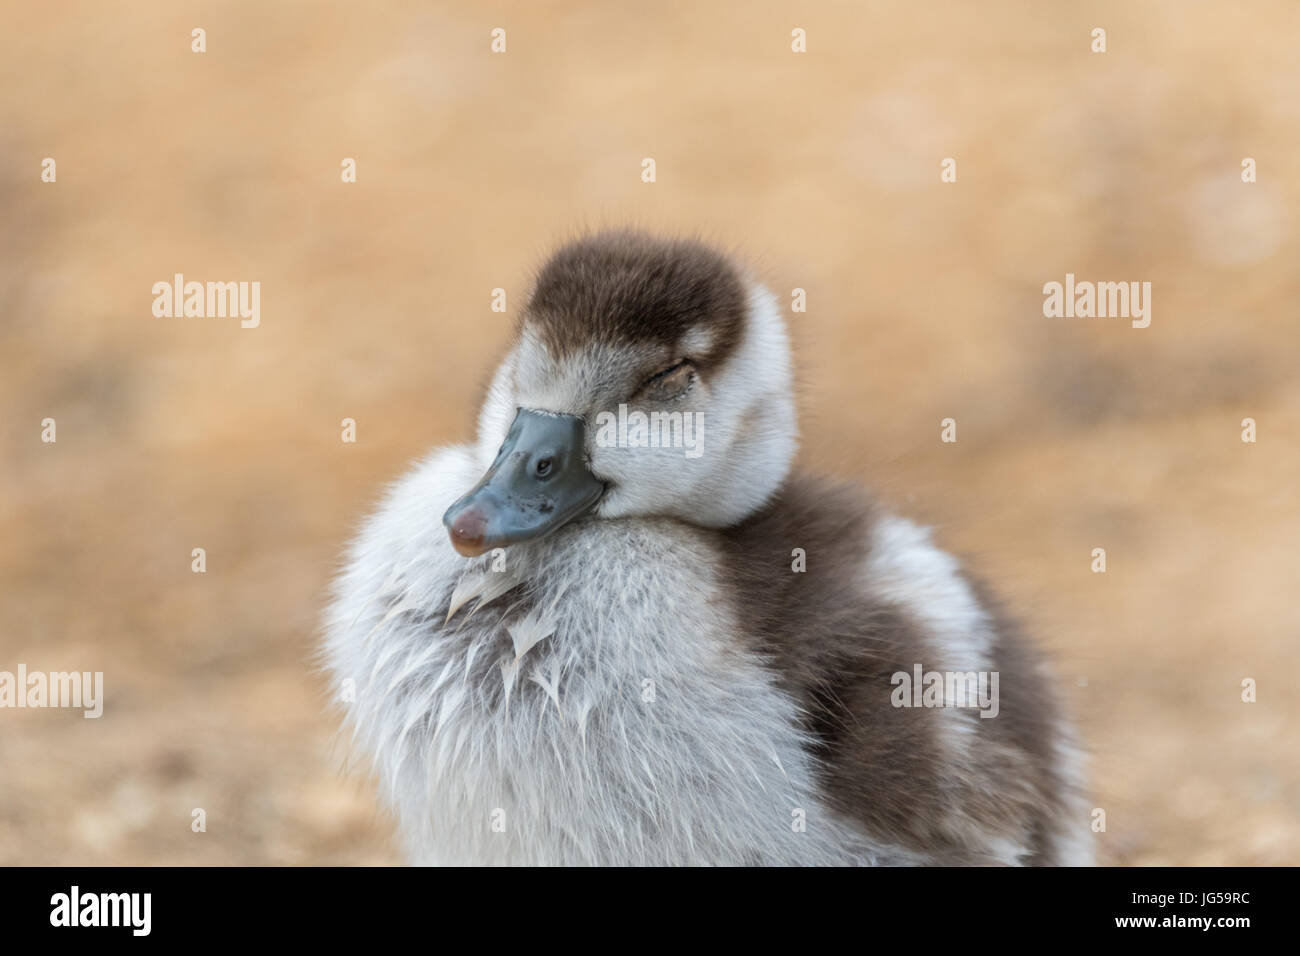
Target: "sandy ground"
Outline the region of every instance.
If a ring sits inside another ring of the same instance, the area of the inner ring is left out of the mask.
[[[1300,863],[1299,659],[1300,430],[1300,64],[1295,3],[1022,3],[724,4],[231,3],[9,4],[0,52],[0,670],[103,670],[107,703],[99,721],[65,710],[0,710],[0,863],[385,863],[400,859],[367,779],[343,776],[326,687],[309,662],[322,595],[343,543],[383,484],[428,447],[468,436],[481,383],[498,356],[531,271],[553,242],[586,226],[630,223],[711,237],[749,257],[783,298],[803,287],[809,310],[790,316],[801,363],[805,466],[863,480],[971,560],[1054,654],[1093,757],[1095,805],[1108,813],[1099,856],[1115,864]],[[193,279],[261,281],[261,323],[153,317],[151,286],[180,272]],[[1043,318],[1041,287],[1065,276],[1153,283],[1152,322]],[[508,315],[489,310],[493,288],[508,289]],[[507,28],[507,53],[488,52],[494,26]],[[790,52],[792,28],[807,29],[809,53]],[[958,442],[941,444],[939,421],[957,419]],[[943,157],[957,159],[957,183],[938,181]],[[1108,52],[1089,52],[1095,26],[1108,29]],[[358,183],[340,182],[342,158],[357,159]],[[191,53],[191,28],[207,29],[207,53]],[[40,182],[42,158],[57,159],[57,183]],[[1241,183],[1242,157],[1257,160],[1258,182]],[[639,181],[643,156],[657,160],[657,182]],[[1241,702],[1242,679],[1258,681],[1258,702]],[[1089,570],[1095,547],[1107,549],[1107,573]],[[1240,441],[1244,417],[1257,420],[1258,442]],[[190,572],[195,547],[207,549],[207,573]],[[355,445],[339,440],[346,417],[359,423]],[[40,441],[45,417],[57,420],[57,443]],[[191,832],[192,809],[206,810],[207,832]]]

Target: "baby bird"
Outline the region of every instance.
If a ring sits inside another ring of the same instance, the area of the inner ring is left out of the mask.
[[[788,339],[775,299],[741,266],[699,242],[612,231],[566,244],[544,265],[480,411],[476,442],[437,449],[395,484],[352,544],[326,616],[324,656],[334,680],[353,689],[345,706],[355,745],[370,761],[412,863],[564,865],[1080,864],[1091,860],[1090,833],[1072,735],[1039,654],[994,612],[924,528],[881,510],[855,488],[806,476],[796,468],[797,426]]]

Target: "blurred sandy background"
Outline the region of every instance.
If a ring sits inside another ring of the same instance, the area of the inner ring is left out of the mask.
[[[481,383],[497,358],[533,268],[557,240],[587,225],[626,224],[701,233],[750,256],[783,299],[805,287],[809,311],[792,317],[803,368],[806,466],[870,481],[890,503],[938,526],[941,541],[968,555],[1053,651],[1094,755],[1095,804],[1109,813],[1100,858],[1125,865],[1300,862],[1299,608],[1300,302],[1300,7],[1293,3],[932,3],[503,4],[190,2],[29,4],[5,0],[0,62],[0,669],[104,670],[107,706],[98,722],[68,711],[0,711],[0,863],[382,863],[399,859],[365,778],[342,778],[328,691],[309,664],[320,599],[343,543],[384,483],[429,446],[468,437]],[[151,284],[179,272],[189,279],[262,282],[261,328],[241,331],[236,320],[153,318]],[[1041,286],[1071,271],[1081,279],[1153,282],[1153,321],[1043,318]],[[957,418],[959,443],[940,444],[939,420]],[[507,28],[507,54],[489,53],[489,30]],[[1109,53],[1089,52],[1092,27],[1107,28]],[[1109,573],[1090,573],[1091,548],[1107,548]],[[508,289],[510,314],[490,312],[490,291]],[[1241,678],[1259,680],[1259,703],[1240,702]],[[957,158],[958,183],[939,183],[939,162]],[[809,53],[790,53],[792,28],[807,29]],[[357,158],[359,182],[340,183],[342,158]],[[192,548],[207,548],[207,574],[190,573]],[[190,29],[207,29],[207,53],[190,53]],[[357,419],[359,443],[340,442],[342,418]],[[658,160],[658,183],[639,181],[644,156]],[[1258,160],[1258,184],[1239,181],[1245,156]],[[57,445],[39,441],[44,417],[58,420]],[[39,181],[43,157],[57,159],[57,184]],[[1258,444],[1239,440],[1245,416],[1258,420]],[[207,833],[190,832],[194,807],[207,810]]]

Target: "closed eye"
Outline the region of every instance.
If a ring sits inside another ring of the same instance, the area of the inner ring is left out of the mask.
[[[634,400],[659,403],[671,401],[686,393],[695,382],[695,368],[689,360],[682,360],[650,377],[642,384],[633,397]]]

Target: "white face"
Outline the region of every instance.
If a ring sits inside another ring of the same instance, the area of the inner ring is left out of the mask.
[[[589,470],[608,486],[595,511],[600,518],[669,515],[701,526],[720,527],[736,523],[759,508],[779,487],[789,470],[797,444],[788,338],[774,298],[755,284],[749,290],[748,312],[741,340],[724,363],[706,374],[692,364],[692,356],[709,352],[707,332],[689,331],[672,349],[653,345],[615,347],[597,344],[557,360],[526,324],[518,343],[499,368],[480,416],[478,449],[485,466],[494,459],[519,408],[581,416],[586,424],[586,452]]]

